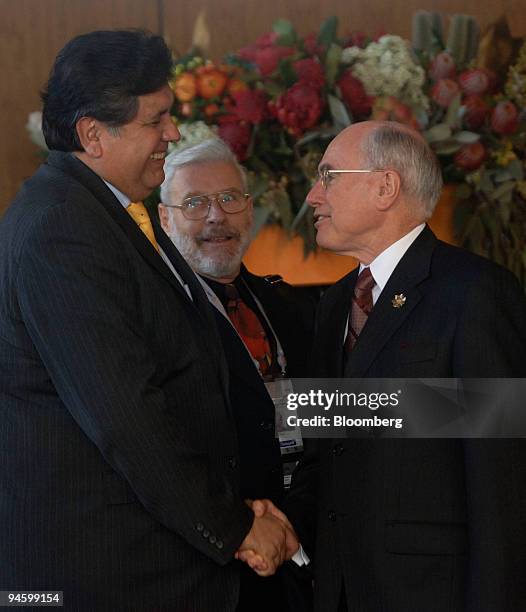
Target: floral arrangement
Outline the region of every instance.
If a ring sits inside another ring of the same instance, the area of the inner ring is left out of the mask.
[[[456,23],[453,18],[447,43],[441,40],[441,28],[430,27],[425,37],[426,45],[411,46],[398,36],[380,35],[371,40],[360,32],[337,38],[338,19],[329,17],[319,31],[300,38],[289,21],[277,20],[271,33],[261,36],[254,44],[231,53],[219,64],[192,54],[179,60],[172,84],[176,99],[173,113],[184,135],[180,147],[211,130],[227,141],[247,170],[261,221],[278,223],[289,231],[303,234],[307,251],[315,246],[313,227],[305,197],[315,179],[317,164],[330,139],[352,122],[371,118],[396,120],[420,129],[440,157],[446,181],[458,183],[457,230],[461,244],[510,267],[526,285],[526,183],[524,178],[526,75],[526,45],[510,70],[507,83],[499,84],[495,73],[477,65],[472,22]],[[436,24],[436,15],[417,14],[414,24],[414,38],[418,44],[422,20]],[[468,45],[459,41],[458,30],[471,35]]]
[[[300,38],[289,21],[277,20],[271,32],[260,37],[253,44],[228,54],[221,63],[210,61],[195,51],[178,60],[171,85],[176,97],[172,112],[183,137],[176,147],[184,147],[216,133],[225,140],[248,171],[250,189],[256,204],[256,224],[277,223],[289,232],[303,235],[306,252],[316,247],[311,212],[304,199],[316,178],[318,163],[329,141],[342,129],[356,121],[368,119],[395,120],[420,129],[439,157],[446,182],[457,183],[457,234],[461,245],[510,267],[526,287],[526,190],[524,155],[526,151],[526,43],[511,67],[494,71],[480,64],[477,26],[471,18],[459,15],[451,18],[448,41],[443,41],[441,19],[435,14],[417,12],[413,22],[413,45],[395,35],[378,35],[372,39],[359,32],[337,37],[338,21],[334,16],[324,22],[319,31]]]

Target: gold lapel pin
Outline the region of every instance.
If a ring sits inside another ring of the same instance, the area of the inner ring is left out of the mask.
[[[406,302],[406,296],[403,294],[395,294],[394,298],[392,300],[392,306],[395,308],[400,308],[404,306]]]

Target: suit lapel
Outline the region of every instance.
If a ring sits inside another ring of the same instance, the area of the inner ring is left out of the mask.
[[[323,298],[318,309],[313,356],[316,361],[315,374],[319,376],[325,376],[338,377],[342,375],[343,352],[343,344],[345,329],[351,305],[352,294],[358,273],[357,268],[331,288]]]
[[[71,154],[55,151],[51,151],[48,160],[48,164],[61,170],[74,178],[92,193],[94,197],[121,228],[125,234],[148,264],[157,270],[185,299],[190,300],[184,289],[142,232],[111,191],[105,184],[100,177],[81,161]],[[173,267],[179,272],[178,266]]]
[[[422,298],[422,293],[418,286],[429,274],[432,253],[438,241],[430,229],[426,227],[406,252],[393,272],[373,309],[348,358],[344,373],[346,377],[356,377],[365,376],[367,371],[371,364],[397,329],[402,325]],[[402,294],[406,299],[402,307],[395,308],[392,301],[395,295]]]

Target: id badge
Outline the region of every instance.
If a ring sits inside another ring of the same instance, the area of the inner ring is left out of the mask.
[[[287,424],[287,417],[290,416],[290,412],[287,408],[287,395],[293,391],[292,380],[287,378],[279,378],[272,381],[264,382],[267,390],[274,404],[275,410],[276,434],[279,440],[281,455],[284,456],[303,452],[303,443],[300,428],[296,426],[292,427]]]

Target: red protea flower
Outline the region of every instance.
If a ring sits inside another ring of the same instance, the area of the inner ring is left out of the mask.
[[[353,75],[351,69],[347,69],[341,76],[337,83],[340,90],[344,102],[350,110],[352,114],[356,117],[368,116],[370,114],[373,102],[373,98],[367,95],[364,87],[360,80]]]
[[[516,132],[519,124],[519,113],[515,105],[508,100],[498,103],[494,109],[491,118],[491,129],[496,133],[500,135],[510,135]]]
[[[259,123],[264,120],[267,114],[267,96],[263,90],[245,90],[233,93],[232,97],[234,104],[231,108],[231,112],[237,116],[239,120],[247,121],[254,124]]]
[[[465,126],[471,130],[475,130],[481,127],[483,124],[490,111],[490,108],[482,98],[476,95],[472,95],[467,97],[462,104],[465,108],[465,112],[463,119]]]
[[[490,80],[487,71],[482,69],[472,69],[462,72],[458,77],[458,82],[463,92],[467,95],[482,95],[488,91]]]
[[[429,75],[434,82],[444,78],[449,79],[454,79],[456,72],[456,66],[453,57],[445,51],[441,51],[432,61],[429,70]]]
[[[319,44],[317,40],[317,32],[312,32],[303,38],[303,47],[306,53],[312,56],[321,56],[325,53],[326,49],[325,45]]]
[[[289,133],[299,137],[306,130],[316,125],[321,115],[323,108],[323,101],[318,90],[303,83],[298,82],[278,98],[275,103],[269,103],[269,108],[274,116],[288,129]]]
[[[295,53],[295,49],[291,47],[273,46],[255,50],[254,62],[258,68],[261,75],[265,77],[269,75],[276,70],[280,60]]]
[[[219,122],[218,133],[219,137],[227,143],[240,162],[242,162],[246,160],[252,132],[250,124],[246,122],[238,120],[236,116],[232,115],[226,115],[219,118]]]
[[[454,81],[450,79],[439,79],[431,89],[431,98],[440,106],[446,109],[460,90],[458,84]]]
[[[354,46],[361,48],[365,48],[366,44],[368,41],[368,37],[364,32],[360,31],[355,31],[357,32],[352,32],[348,34],[343,43],[343,48],[346,48]]]
[[[325,83],[325,76],[321,64],[313,58],[305,58],[297,61],[293,63],[293,67],[298,77],[298,81],[311,86],[316,89],[321,89]]]
[[[480,167],[486,158],[486,149],[479,141],[474,143],[465,145],[454,155],[454,162],[457,167],[463,170],[472,171]]]

